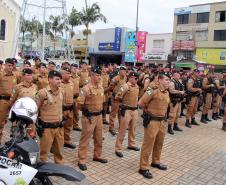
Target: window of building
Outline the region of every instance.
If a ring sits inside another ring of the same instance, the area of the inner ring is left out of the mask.
[[[177,25],[178,24],[188,24],[189,20],[189,14],[184,14],[182,15],[178,15]]]
[[[226,22],[226,11],[217,11],[216,14],[216,22]]]
[[[0,40],[5,40],[5,35],[6,25],[6,21],[5,20],[1,20],[0,27]]]
[[[208,31],[206,30],[204,31],[196,31],[195,36],[195,40],[198,41],[207,41],[208,39]]]
[[[164,45],[165,41],[163,40],[154,40],[153,43],[153,47],[155,48],[159,48],[164,49]]]
[[[197,16],[197,23],[209,23],[209,12],[205,12],[207,13],[198,13]]]
[[[214,33],[214,41],[226,41],[226,30],[215,30]]]

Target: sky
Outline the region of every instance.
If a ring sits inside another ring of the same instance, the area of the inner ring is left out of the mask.
[[[139,7],[139,30],[143,31],[147,31],[150,33],[171,33],[173,30],[174,8],[185,7],[191,5],[199,4],[210,3],[216,2],[216,0],[140,0]],[[109,28],[113,28],[117,26],[122,27],[127,27],[135,30],[136,24],[136,18],[137,0],[87,0],[89,4],[97,2],[101,8],[102,13],[104,14],[108,21],[107,24],[100,22],[98,22],[90,26],[93,32],[97,29]],[[70,13],[73,6],[78,10],[81,10],[85,5],[85,0],[66,0],[67,6],[67,13]],[[50,14],[60,14],[61,10],[59,9],[52,9],[47,11]],[[31,2],[43,3],[43,0],[27,0]],[[75,27],[75,31],[83,30],[84,26],[80,26],[76,28]],[[42,11],[38,11],[35,16],[41,16]],[[14,0],[21,5],[23,0]],[[28,15],[30,17],[35,11],[32,10]],[[217,2],[224,1],[226,0],[217,0]],[[55,0],[47,0],[47,2],[54,1]],[[53,6],[53,2],[49,6]]]

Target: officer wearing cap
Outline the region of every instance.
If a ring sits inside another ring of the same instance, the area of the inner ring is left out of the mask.
[[[117,114],[119,119],[119,117],[118,113],[119,107],[120,102],[119,101],[115,99],[115,96],[119,90],[119,89],[122,85],[126,83],[127,78],[126,73],[126,67],[124,66],[120,66],[119,69],[119,75],[116,76],[111,80],[109,88],[109,91],[112,91],[112,100],[111,111],[109,117],[109,132],[114,136],[116,135],[115,126],[115,121]]]
[[[48,75],[49,84],[47,87],[40,90],[38,92],[35,99],[39,109],[38,126],[45,130],[40,134],[40,162],[47,162],[48,158],[48,154],[53,144],[54,151],[53,149],[54,159],[55,163],[62,164],[64,163],[63,158],[63,154],[62,150],[64,142],[63,116],[63,101],[64,93],[61,87],[60,89],[62,76],[58,71],[50,71]]]
[[[38,71],[37,75],[34,76],[34,81],[38,88],[38,90],[42,89],[46,87],[47,87],[48,83],[48,80],[47,67],[45,63],[40,63],[39,68],[39,73]]]
[[[69,68],[70,68],[70,63],[68,62],[63,62],[61,68],[66,68],[64,67]]]
[[[55,70],[56,70],[56,64],[52,61],[51,60],[48,64],[48,72]]]
[[[35,96],[37,92],[37,87],[33,82],[32,69],[23,69],[22,72],[22,82],[15,86],[12,92],[10,100],[10,105],[12,106],[15,102],[17,100],[23,97],[29,97],[35,100]],[[30,133],[34,133],[35,135],[35,127],[33,123],[30,127],[30,130],[27,131]]]
[[[180,80],[180,75],[178,71],[175,71],[169,85],[170,100],[169,111],[168,128],[168,133],[172,135],[174,134],[173,130],[177,131],[182,131],[179,127],[177,122],[180,114],[181,108],[181,102],[183,101],[184,97],[183,98],[184,94],[183,85]],[[172,128],[173,125],[173,129]]]
[[[25,60],[24,59],[23,65],[23,69],[31,69],[31,63],[29,61]]]
[[[77,105],[77,99],[79,95],[79,83],[80,77],[78,76],[79,68],[78,70],[78,65],[74,63],[72,64],[71,65],[71,81],[73,82],[74,86],[74,99],[73,116],[73,130],[77,131],[81,131],[81,129],[79,125],[79,111]]]
[[[72,81],[70,80],[71,76],[71,69],[67,67],[64,67],[61,69],[62,81],[61,87],[64,91],[64,97],[63,110],[63,114],[64,118],[66,121],[64,125],[64,147],[71,148],[69,149],[74,149],[77,147],[72,143],[71,132],[73,128],[73,113],[74,95],[74,85]]]
[[[90,139],[93,138],[94,142],[94,151],[93,160],[97,162],[103,163],[107,163],[108,161],[107,160],[102,158],[102,133],[103,127],[102,116],[104,97],[104,90],[101,83],[100,84],[101,78],[101,71],[99,67],[94,67],[91,71],[91,81],[85,86],[83,88],[80,92],[80,94],[78,100],[78,106],[81,111],[82,109],[82,117],[81,121],[82,125],[82,131],[79,143],[78,152],[78,165],[81,170],[87,170],[86,161],[87,163],[87,152]]]
[[[149,170],[149,157],[152,152],[152,161],[151,166],[158,169],[163,170],[167,169],[166,165],[161,164],[160,159],[165,136],[166,123],[164,122],[169,102],[170,102],[168,90],[169,86],[169,78],[164,74],[160,74],[158,78],[158,86],[153,86],[152,88],[148,88],[146,92],[139,101],[138,105],[143,108],[145,112],[144,121],[144,138],[141,151],[140,158],[140,168],[139,173],[143,175],[146,178],[152,178],[152,175]]]
[[[198,78],[198,70],[194,70],[194,71],[189,79],[187,84],[188,96],[189,101],[188,104],[187,108],[186,119],[185,126],[189,128],[191,128],[191,125],[200,125],[196,122],[195,117],[195,115],[197,111],[199,98],[201,93],[202,93],[202,82],[200,78]],[[190,123],[190,119],[191,117],[191,121]]]
[[[13,67],[14,63],[11,58],[7,58],[5,61],[5,66],[4,70],[0,72],[0,144],[1,142],[1,137],[2,139],[4,126],[6,123],[6,121],[10,106],[10,97],[13,89],[16,85],[17,83],[17,78],[15,74],[13,72]]]
[[[39,70],[39,66],[41,62],[41,59],[38,57],[36,57],[32,60],[34,60],[35,64],[32,70],[33,70],[33,74],[36,75],[38,74]]]
[[[79,87],[81,88],[88,84],[90,80],[90,78],[88,68],[87,63],[83,61],[81,64],[81,69],[79,73],[80,79],[79,83]]]
[[[137,107],[138,102],[139,88],[137,84],[137,83],[139,76],[136,72],[131,72],[128,76],[128,81],[127,83],[122,85],[119,90],[115,97],[115,100],[117,100],[122,103],[121,104],[119,109],[120,113],[120,126],[115,145],[115,154],[119,157],[123,157],[122,149],[122,145],[125,135],[127,127],[128,129],[128,145],[127,149],[137,151],[141,150],[139,148],[135,146],[135,134],[136,126],[138,119],[138,105]]]

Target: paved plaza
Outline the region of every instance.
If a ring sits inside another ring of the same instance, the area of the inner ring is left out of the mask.
[[[186,118],[181,118],[179,124],[184,131],[182,132],[176,132],[174,136],[167,134],[166,135],[162,156],[162,163],[169,165],[167,171],[161,171],[150,167],[150,170],[153,174],[153,179],[149,180],[138,174],[139,164],[139,156],[140,152],[131,151],[127,150],[127,134],[124,143],[124,158],[118,158],[114,153],[115,137],[111,136],[107,131],[107,126],[105,126],[105,137],[103,149],[103,156],[109,160],[109,164],[102,164],[92,161],[93,147],[93,143],[91,140],[88,155],[88,162],[87,164],[88,170],[84,172],[86,179],[81,183],[73,183],[60,178],[52,178],[54,184],[59,185],[79,184],[84,185],[92,184],[113,185],[126,185],[130,184],[134,185],[147,184],[159,184],[164,185],[168,184],[177,185],[200,185],[204,184],[211,185],[226,184],[226,133],[221,130],[222,120],[217,121],[213,121],[207,125],[201,124],[201,126],[193,126],[192,129],[185,128],[183,124]],[[77,163],[77,150],[64,149],[65,161],[66,164],[78,170]],[[141,118],[138,123],[136,140],[137,142],[137,146],[141,147],[143,138],[143,128]],[[80,134],[81,133],[73,130],[73,141],[78,145]],[[200,114],[197,115],[197,120],[200,120]],[[50,160],[52,160],[52,155],[50,155]]]

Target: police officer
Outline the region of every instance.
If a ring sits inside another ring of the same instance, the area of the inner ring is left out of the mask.
[[[73,116],[73,130],[80,131],[81,131],[81,129],[79,125],[79,111],[77,105],[77,99],[79,95],[79,85],[80,77],[78,76],[79,68],[78,70],[78,65],[74,63],[72,64],[71,65],[71,81],[73,82],[74,86],[74,99]]]
[[[39,72],[39,66],[41,62],[40,58],[39,57],[35,57],[34,60],[35,64],[33,68],[32,68],[34,76],[35,74],[36,76]]]
[[[10,100],[10,105],[12,106],[15,102],[16,100],[21,98],[24,97],[29,97],[35,100],[35,96],[37,92],[37,87],[33,82],[32,84],[33,78],[32,73],[33,73],[32,69],[23,69],[22,72],[22,82],[20,84],[16,85],[12,92],[12,94]],[[36,129],[34,124],[31,124],[28,129],[28,133],[35,135]],[[14,127],[15,125],[13,124],[12,131],[13,133]]]
[[[143,108],[146,114],[144,121],[144,138],[141,151],[140,158],[140,168],[139,173],[143,175],[146,178],[152,178],[152,175],[149,170],[149,157],[152,152],[152,161],[151,166],[158,169],[163,170],[167,170],[167,166],[161,163],[160,162],[160,158],[163,145],[165,136],[166,123],[164,122],[170,100],[168,91],[169,85],[169,78],[163,74],[160,74],[158,78],[159,86],[153,86],[152,88],[148,88],[147,90],[140,100],[138,105]]]
[[[104,89],[105,99],[103,106],[103,124],[109,125],[107,124],[109,124],[106,118],[108,108],[109,94],[109,75],[107,74],[107,70],[104,66],[102,69],[101,79],[102,77],[102,84]]]
[[[115,120],[118,113],[119,107],[120,102],[117,100],[115,100],[115,96],[121,86],[126,83],[127,78],[126,75],[126,67],[124,66],[120,66],[119,69],[119,75],[118,75],[111,80],[109,90],[112,91],[112,100],[111,111],[109,117],[109,132],[114,136],[116,135],[115,128]]]
[[[3,63],[4,63],[1,59],[0,62],[0,72],[4,71],[3,70]]]
[[[169,108],[170,110],[169,109],[168,127],[168,133],[172,135],[174,134],[173,130],[178,131],[183,131],[178,127],[178,123],[177,123],[181,110],[181,103],[183,100],[184,91],[183,90],[183,86],[181,82],[180,81],[180,74],[176,71],[174,73],[169,86],[170,100],[171,100]],[[173,124],[173,128],[172,130],[172,126]]]
[[[203,84],[203,101],[204,101],[203,105],[203,109],[201,118],[201,122],[205,124],[207,124],[207,121],[211,121],[208,117],[208,113],[210,108],[211,108],[212,101],[214,89],[214,84],[213,75],[212,73],[208,73],[207,78],[206,76],[203,80],[202,86]]]
[[[224,114],[223,121],[222,130],[225,131],[226,131],[226,89],[225,87],[223,95],[224,109]]]
[[[87,152],[90,139],[91,139],[92,136],[94,140],[94,155],[93,160],[101,163],[105,163],[109,162],[107,160],[102,158],[102,133],[103,127],[102,116],[104,97],[104,90],[101,83],[100,84],[101,78],[101,71],[99,67],[94,67],[96,68],[92,68],[91,76],[91,80],[89,84],[88,84],[80,91],[80,95],[78,99],[78,106],[82,112],[83,113],[81,121],[82,123],[82,131],[79,143],[78,154],[78,165],[81,170],[87,170],[86,162],[87,158]]]
[[[3,71],[1,72],[0,73],[0,144],[2,139],[4,126],[6,123],[7,116],[10,108],[10,98],[13,88],[16,86],[17,82],[17,78],[15,74],[13,72],[13,67],[14,63],[11,58],[7,58],[5,61],[5,67]]]
[[[71,136],[71,132],[73,128],[73,114],[74,96],[74,85],[72,81],[70,79],[71,75],[71,71],[70,68],[66,67],[63,67],[61,71],[62,78],[62,82],[61,86],[64,91],[64,97],[63,110],[63,114],[65,121],[66,119],[64,126],[64,147],[70,148],[71,149],[75,149],[76,147],[72,142]]]
[[[118,93],[116,94],[115,99],[121,102],[120,109],[120,126],[115,145],[115,154],[119,157],[123,157],[122,149],[122,145],[127,127],[128,127],[128,145],[127,149],[137,151],[141,150],[139,148],[135,146],[135,132],[136,126],[138,119],[138,108],[137,103],[138,105],[139,88],[137,84],[138,79],[139,75],[135,72],[131,72],[128,76],[129,81],[125,84],[121,86]]]
[[[37,75],[34,76],[34,80],[36,85],[37,85],[38,89],[39,90],[44,88],[48,86],[48,80],[47,67],[45,63],[40,63],[39,67],[39,71]]]
[[[188,81],[187,85],[188,95],[189,102],[187,108],[186,119],[185,126],[189,128],[191,128],[191,125],[200,125],[196,122],[195,117],[195,115],[197,111],[198,105],[199,97],[202,92],[202,82],[200,78],[198,78],[198,70],[194,70],[194,71],[191,77]],[[191,117],[191,121],[190,123],[190,119]]]
[[[215,90],[216,92],[213,98],[213,110],[212,119],[214,120],[221,119],[221,116],[220,118],[219,113],[222,101],[222,97],[224,92],[225,86],[223,79],[223,75],[222,74],[218,74],[218,76],[215,80],[214,82],[215,84]]]
[[[48,72],[55,70],[56,70],[56,66],[55,62],[51,61],[49,61],[48,64]]]
[[[90,80],[88,68],[87,63],[83,61],[81,64],[81,69],[79,73],[80,79],[79,83],[79,87],[81,88],[88,84]]]
[[[40,158],[41,162],[46,162],[48,158],[48,154],[53,144],[54,159],[55,163],[63,164],[63,155],[62,150],[64,142],[64,131],[62,123],[63,119],[63,109],[62,111],[63,103],[63,98],[64,94],[60,87],[61,85],[61,81],[62,75],[57,71],[50,71],[48,75],[49,84],[46,88],[42,89],[37,93],[36,97],[36,101],[39,108],[39,113],[38,126],[45,130],[41,133],[40,144]]]

